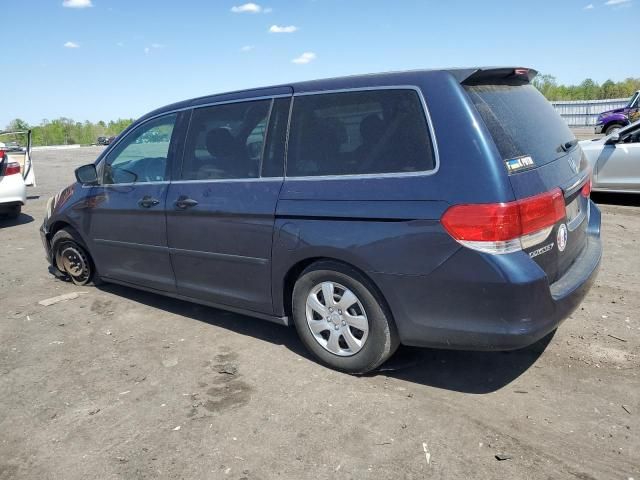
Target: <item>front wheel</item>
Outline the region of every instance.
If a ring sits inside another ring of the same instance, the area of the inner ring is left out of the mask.
[[[614,124],[610,126],[605,130],[605,135],[608,136],[618,131],[622,128],[622,126],[618,124]]]
[[[302,273],[294,287],[292,303],[294,324],[303,343],[316,358],[329,367],[349,373],[366,373],[378,367],[394,353],[399,343],[398,336],[390,314],[370,281],[357,271],[345,265],[331,261],[324,261],[313,264]]]
[[[99,279],[96,274],[94,264],[90,256],[79,237],[71,230],[66,228],[56,232],[51,242],[53,258],[56,267],[62,272],[66,274],[73,283],[79,286],[83,286],[93,282],[95,284],[99,283]]]

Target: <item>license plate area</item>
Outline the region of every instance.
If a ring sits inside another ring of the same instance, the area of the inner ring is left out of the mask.
[[[586,201],[581,195],[577,195],[573,200],[569,202],[566,206],[567,226],[569,230],[575,230],[582,222],[586,216]]]

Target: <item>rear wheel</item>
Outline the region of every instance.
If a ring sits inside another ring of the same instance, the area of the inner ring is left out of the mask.
[[[70,229],[65,228],[57,232],[52,239],[52,256],[56,266],[61,272],[65,273],[74,284],[81,286],[91,283],[99,283],[99,279],[96,274],[94,264],[86,248],[75,232]]]
[[[329,367],[350,373],[366,373],[378,367],[392,355],[398,347],[399,341],[391,316],[370,281],[357,271],[345,265],[331,261],[324,261],[312,265],[303,272],[295,284],[292,302],[294,323],[301,339],[310,352],[319,360]]]

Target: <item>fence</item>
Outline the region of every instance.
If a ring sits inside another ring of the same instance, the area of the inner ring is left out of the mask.
[[[569,126],[591,126],[595,125],[598,114],[602,112],[618,108],[625,107],[628,103],[630,99],[607,99],[605,100],[567,101],[555,101],[551,102],[558,113],[565,119]]]

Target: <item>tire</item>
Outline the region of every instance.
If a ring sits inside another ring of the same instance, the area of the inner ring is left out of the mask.
[[[398,334],[386,304],[370,281],[356,270],[346,265],[332,261],[322,261],[313,264],[303,271],[294,286],[292,302],[293,320],[300,338],[310,352],[323,364],[331,368],[353,374],[361,374],[369,372],[382,364],[394,353],[399,344]],[[333,292],[333,298],[327,302],[324,292]]]
[[[21,214],[22,205],[18,205],[13,207],[9,210],[9,211],[7,215],[8,218],[14,220],[19,218]]]
[[[95,265],[86,247],[76,232],[68,228],[64,228],[55,233],[51,241],[52,249],[52,256],[55,268],[64,273],[75,285],[82,286],[91,284],[96,285],[100,284],[101,282],[96,272]]]
[[[624,127],[623,126],[618,124],[612,124],[606,128],[605,133],[606,136],[610,135],[616,131],[617,131]]]

